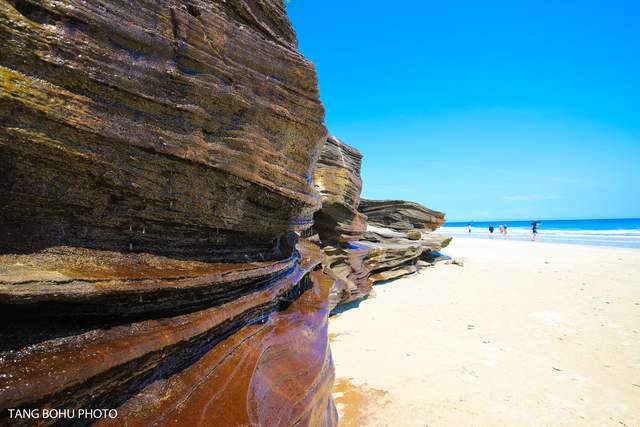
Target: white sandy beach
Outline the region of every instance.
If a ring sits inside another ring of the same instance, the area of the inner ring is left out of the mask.
[[[445,265],[425,270],[418,274],[374,287],[374,295],[355,308],[330,319],[330,327],[337,380],[334,394],[344,426],[596,426],[640,426],[640,250],[478,239],[455,239],[445,253],[464,260],[464,266]]]

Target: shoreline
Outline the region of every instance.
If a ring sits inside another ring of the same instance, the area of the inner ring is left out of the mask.
[[[636,249],[546,242],[542,245],[531,245],[524,241],[468,238],[454,240],[442,253],[464,261],[464,267],[445,265],[423,270],[417,274],[375,287],[371,297],[361,302],[357,309],[343,311],[329,321],[337,380],[333,393],[344,425],[543,425],[640,425],[640,266],[640,252]]]
[[[510,231],[508,235],[504,236],[497,232],[492,236],[487,232],[474,231],[472,237],[465,232],[448,231],[446,227],[442,227],[435,234],[452,236],[455,239],[473,239],[503,241],[528,242],[534,243],[574,245],[592,247],[617,248],[623,249],[640,250],[640,237],[635,237],[623,240],[625,238],[611,238],[607,236],[598,240],[598,235],[594,235],[585,237],[571,237],[554,234],[545,234],[545,232],[539,234],[535,242],[531,238],[531,232],[523,233]]]

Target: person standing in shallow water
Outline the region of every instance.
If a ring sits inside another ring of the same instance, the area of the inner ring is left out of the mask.
[[[472,229],[472,225],[469,223],[468,225],[467,223],[468,232],[471,233]]]
[[[538,223],[532,223],[532,240],[535,242],[538,231]]]
[[[488,229],[489,229],[490,234],[493,235],[494,229],[493,225],[491,224],[490,224]]]

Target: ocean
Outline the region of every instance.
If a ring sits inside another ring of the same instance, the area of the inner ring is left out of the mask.
[[[548,242],[620,247],[640,249],[640,217],[632,219],[598,219],[576,220],[549,220],[472,222],[472,233],[467,232],[467,222],[454,222],[446,223],[439,231],[444,234],[460,237],[486,238],[520,240],[530,240],[532,235],[531,228],[531,223],[535,221],[539,223],[537,242]],[[499,232],[499,224],[504,224],[508,227],[506,237]],[[495,228],[493,236],[489,233],[488,228],[492,224]]]

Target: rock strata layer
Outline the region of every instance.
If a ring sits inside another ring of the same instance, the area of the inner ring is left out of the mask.
[[[332,278],[322,271],[326,256],[319,248],[295,235],[310,228],[320,201],[311,177],[326,135],[314,68],[300,53],[282,0],[241,1],[160,0],[155,2],[0,0],[0,341],[0,425],[31,425],[32,420],[8,420],[8,408],[88,409],[117,408],[119,418],[95,420],[97,424],[140,426],[157,425],[206,425],[333,426],[338,421],[331,395],[333,365],[328,344],[327,324]],[[56,425],[87,425],[87,420],[62,419]],[[57,421],[41,418],[39,426]]]
[[[333,285],[331,289],[329,302],[331,310],[339,305],[343,305],[364,298],[370,293],[372,284],[370,280],[370,271],[364,261],[369,255],[372,248],[368,245],[357,242],[351,242],[350,244],[337,247],[331,246],[324,246],[323,250],[326,256],[326,260],[324,266],[324,270],[327,275],[333,279]]]
[[[393,279],[419,271],[419,259],[429,259],[431,254],[440,250],[448,245],[451,240],[450,237],[427,232],[420,233],[419,239],[409,237],[417,237],[411,233],[405,233],[382,227],[369,226],[364,236],[365,241],[371,249],[364,261],[366,266],[371,272],[369,279],[372,283]]]
[[[399,231],[407,231],[415,229],[432,231],[443,225],[445,221],[443,213],[432,210],[414,202],[398,200],[376,200],[362,199],[358,208],[360,212],[366,215],[368,219],[368,223],[375,226],[384,227]]]
[[[0,4],[0,163],[3,169],[0,178],[0,250],[28,252],[46,247],[63,245],[122,251],[149,252],[173,256],[197,256],[215,260],[239,261],[280,258],[279,238],[289,232],[310,228],[319,201],[309,178],[326,132],[314,68],[297,50],[296,39],[281,0],[249,1],[217,1],[179,0],[116,2],[1,0]]]
[[[376,201],[359,199],[362,186],[360,175],[362,155],[356,150],[334,137],[329,137],[321,151],[314,177],[314,183],[321,195],[322,208],[316,213],[314,229],[317,233],[316,238],[326,255],[324,271],[333,281],[330,297],[331,309],[367,297],[375,282],[388,280],[418,271],[420,258],[439,250],[448,244],[450,238],[438,236],[430,232],[444,223],[444,214],[426,208],[416,203],[404,201]]]
[[[330,136],[323,146],[319,157],[314,176],[314,184],[321,194],[322,208],[315,213],[314,227],[323,243],[346,243],[360,238],[366,229],[367,224],[365,216],[358,212],[362,182],[360,173],[362,154],[354,148],[347,145],[335,137]]]
[[[305,425],[335,424],[335,409],[329,396],[333,381],[333,367],[327,339],[328,283],[316,269],[324,257],[318,246],[302,241],[290,259],[280,263],[210,265],[173,262],[171,268],[146,275],[144,270],[163,260],[149,259],[128,274],[103,265],[103,270],[83,273],[84,283],[77,283],[78,272],[65,266],[62,258],[55,267],[30,272],[29,284],[40,283],[44,289],[39,293],[31,289],[21,293],[20,273],[12,270],[15,259],[1,258],[0,292],[4,309],[15,305],[31,314],[30,305],[61,308],[56,319],[14,315],[2,326],[2,337],[19,336],[4,344],[0,357],[0,370],[3,374],[0,391],[0,422],[7,423],[7,408],[117,408],[119,414],[113,425],[169,425],[207,425],[203,420],[215,420],[215,425],[288,425],[299,420]],[[79,308],[96,305],[108,295],[116,300],[122,295],[133,294],[148,311],[132,317],[122,309],[117,316],[105,316],[100,312],[88,313]],[[175,299],[175,290],[181,295],[209,295],[209,299],[181,307],[179,302],[167,309],[165,298]],[[48,292],[45,281],[32,282],[38,275],[64,287],[61,294]],[[20,341],[35,336],[37,343]],[[67,297],[76,292],[82,296],[77,299]],[[236,283],[241,277],[244,283],[238,288]],[[169,295],[158,295],[166,289]],[[230,293],[228,286],[237,287]],[[12,425],[23,425],[13,420]]]
[[[368,279],[369,271],[363,263],[370,247],[358,245],[355,241],[361,239],[367,227],[366,217],[358,211],[362,186],[360,172],[362,156],[360,152],[344,143],[335,137],[328,137],[321,151],[314,175],[314,184],[321,196],[322,207],[315,215],[314,231],[317,232],[317,239],[326,255],[324,272],[334,280],[330,296],[331,308],[343,304],[363,298],[370,292],[371,285]]]

